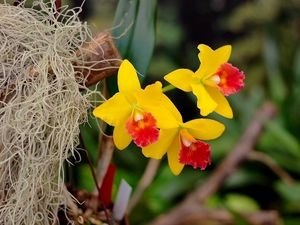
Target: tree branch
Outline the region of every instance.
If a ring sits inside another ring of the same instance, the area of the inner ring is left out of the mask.
[[[160,164],[160,160],[153,159],[149,159],[149,160],[143,175],[140,180],[137,186],[136,190],[131,198],[128,207],[127,212],[129,215],[132,209],[133,209],[140,199],[144,192],[147,188],[152,182],[156,174]]]
[[[192,209],[188,212],[187,216],[183,216],[181,224],[199,224],[194,221],[201,221],[201,224],[205,224],[207,225],[211,224],[216,225],[222,225],[237,224],[234,216],[230,213],[223,209],[208,209],[203,208],[193,211]],[[242,213],[239,215],[248,223],[254,225],[280,225],[280,219],[278,213],[275,211],[258,211],[260,212]]]
[[[167,214],[159,217],[148,225],[177,225],[182,224],[186,217],[189,217],[191,214],[202,210],[201,204],[205,202],[209,197],[219,189],[227,177],[231,174],[238,168],[241,163],[247,159],[249,153],[253,148],[258,138],[262,132],[264,123],[274,117],[276,113],[275,107],[270,103],[265,103],[262,107],[254,116],[248,127],[244,132],[240,139],[234,148],[228,156],[223,160],[204,184],[198,188],[193,192],[180,204],[172,210]]]
[[[271,157],[264,153],[253,150],[254,151],[249,152],[248,156],[248,160],[253,160],[258,161],[264,164],[270,168],[277,176],[285,182],[290,185],[292,185],[295,181],[285,170],[281,168],[275,160]]]

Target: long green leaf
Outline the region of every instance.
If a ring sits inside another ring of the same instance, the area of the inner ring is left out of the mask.
[[[128,52],[126,56],[129,60],[133,62],[136,68],[141,74],[145,74],[149,65],[152,55],[155,43],[155,28],[156,12],[156,8],[157,0],[140,0],[134,31]]]
[[[266,36],[265,38],[264,47],[264,58],[269,82],[270,92],[272,99],[278,103],[282,103],[282,102],[285,98],[287,94],[287,92],[279,67],[279,57],[280,53],[279,52],[278,45],[272,34],[271,30]]]
[[[284,148],[293,155],[297,157],[300,157],[300,144],[296,137],[295,137],[287,130],[282,126],[281,126],[277,123],[273,121],[269,121],[271,122],[266,123],[266,127],[269,132],[276,138],[276,142],[286,147]]]
[[[132,37],[134,30],[135,23],[139,0],[120,0],[117,8],[116,13],[114,20],[114,31],[113,29],[112,35],[116,38],[115,42],[118,49],[122,57],[125,57],[127,53]]]
[[[299,204],[300,200],[300,182],[298,181],[290,185],[285,183],[281,181],[278,181],[275,185],[275,189],[283,198],[285,200],[289,202],[295,202]]]
[[[122,57],[127,59],[132,62],[135,67],[140,74],[145,74],[150,62],[152,55],[154,47],[155,41],[155,32],[156,10],[157,0],[120,0],[118,5],[116,14],[114,24],[113,36],[116,37],[116,45]],[[108,79],[108,86],[110,94],[112,95],[117,92],[117,81],[115,76]]]
[[[116,39],[115,38],[115,43],[119,51],[119,52],[123,58],[127,58],[126,57],[131,40],[134,29],[134,24],[135,24],[138,5],[138,0],[119,0],[119,1],[116,13],[114,20],[114,25],[115,29],[113,30],[112,34]],[[107,79],[108,91],[111,96],[114,94],[118,91],[117,84],[117,78],[116,76],[112,76]]]

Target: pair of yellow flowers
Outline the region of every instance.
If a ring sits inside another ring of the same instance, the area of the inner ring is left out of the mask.
[[[114,127],[113,137],[116,147],[121,150],[127,147],[133,139],[137,146],[142,147],[142,151],[145,156],[156,159],[161,159],[165,153],[167,153],[169,166],[174,175],[178,175],[182,170],[185,165],[190,165],[196,168],[205,169],[210,162],[210,145],[202,141],[214,139],[220,136],[225,129],[224,125],[214,120],[208,119],[195,119],[184,123],[180,113],[174,105],[162,91],[162,84],[159,82],[149,85],[142,89],[135,69],[128,60],[124,60],[121,65],[118,72],[118,84],[119,92],[93,110],[94,116],[100,118],[110,125]],[[188,92],[192,91],[197,98],[197,106],[200,110],[200,115],[205,116],[214,111],[223,116],[229,118],[233,116],[231,108],[225,97],[240,90],[244,85],[244,74],[227,62],[231,53],[231,46],[227,45],[213,51],[208,45],[199,44],[198,48],[200,52],[198,56],[201,63],[199,68],[196,72],[186,69],[179,69],[172,72],[164,77],[170,84],[184,91]]]

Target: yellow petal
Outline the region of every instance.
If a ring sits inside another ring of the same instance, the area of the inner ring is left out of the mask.
[[[147,157],[153,158],[156,159],[161,159],[162,157],[167,151],[172,143],[174,138],[176,137],[178,133],[178,129],[173,129],[163,130],[164,129],[160,130],[159,139],[156,143],[154,143],[146,147],[142,148],[142,153]]]
[[[134,95],[133,97],[134,92],[141,89],[140,83],[135,69],[131,63],[127,60],[124,60],[120,66],[118,73],[118,84],[119,92],[123,93],[126,98],[132,103],[134,102]]]
[[[148,113],[149,111],[154,117],[156,119],[158,128],[164,129],[168,129],[175,128],[179,126],[180,122],[175,119],[174,116],[172,116],[171,112],[161,105],[159,106],[147,106],[146,108]]]
[[[214,139],[218,137],[224,132],[225,128],[225,126],[221,123],[214,120],[208,119],[196,119],[187,122],[183,125],[188,131],[191,135],[197,139],[202,140],[209,140]]]
[[[171,170],[174,175],[179,175],[181,172],[184,166],[184,164],[181,164],[179,161],[179,155],[180,149],[181,147],[179,133],[173,140],[173,141],[169,147],[168,151],[167,149],[168,163]]]
[[[129,134],[126,129],[126,124],[127,120],[125,120],[120,126],[116,126],[114,129],[113,134],[113,138],[115,146],[120,150],[122,150],[128,146],[132,140],[131,136]]]
[[[231,108],[226,98],[217,88],[207,87],[206,86],[207,91],[209,94],[214,100],[217,104],[217,107],[215,108],[215,112],[225,117],[230,119],[233,118],[233,113]]]
[[[136,96],[138,107],[144,106],[147,105],[159,105],[161,100],[162,94],[162,85],[160,82],[156,82],[153,84],[149,85],[148,84],[144,90],[142,90],[142,89],[136,92]]]
[[[192,89],[197,98],[197,106],[200,110],[200,114],[203,116],[207,116],[207,115],[215,110],[217,106],[217,104],[214,100],[209,94],[206,89],[202,84],[198,84],[196,85],[192,85]]]
[[[195,78],[192,76],[194,76],[194,72],[190,70],[186,69],[178,69],[164,76],[164,79],[177,88],[178,88],[184,91],[189,92],[192,90],[190,84],[196,82]]]
[[[137,92],[136,96],[138,107],[147,112],[149,112],[154,116],[157,121],[157,124],[159,128],[168,129],[178,127],[179,122],[176,120],[178,117],[178,112],[179,114],[180,119],[181,118],[180,114],[176,108],[170,100],[166,99],[167,97],[162,94],[162,86],[160,82],[156,82],[155,84],[149,85],[143,90]],[[177,113],[172,111],[174,111],[177,110]],[[172,114],[175,113],[174,115]]]
[[[220,66],[222,64],[228,61],[231,53],[231,47],[230,45],[226,45],[219,48],[215,50],[213,50],[208,46],[203,44],[199,44],[198,48],[201,52],[197,55],[201,63],[199,68],[196,73],[197,77],[202,78],[206,78],[215,74]]]
[[[101,119],[107,123],[112,126],[117,126],[119,125],[130,116],[132,110],[131,106],[125,98],[123,94],[119,93],[117,93],[109,99],[93,110],[93,115]]]

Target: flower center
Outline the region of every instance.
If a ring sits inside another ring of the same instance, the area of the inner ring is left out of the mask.
[[[194,169],[199,168],[203,170],[211,163],[210,156],[210,145],[204,142],[197,140],[190,134],[188,133],[189,132],[185,129],[180,132],[181,148],[179,155],[179,162],[186,165],[191,165]]]
[[[238,92],[240,89],[244,87],[244,80],[245,76],[244,73],[237,68],[233,66],[229,63],[223,63],[219,68],[215,75],[209,78],[213,80],[223,94],[227,96]]]
[[[151,113],[146,112],[142,112],[138,110],[134,110],[131,116],[127,121],[126,126],[128,132],[131,136],[135,144],[140,147],[144,147],[148,145],[157,141],[159,136],[159,130],[157,127],[156,120],[152,115]]]
[[[218,75],[213,75],[211,78],[211,79],[216,85],[220,84],[221,80],[220,76]]]

